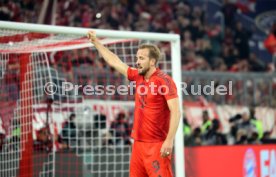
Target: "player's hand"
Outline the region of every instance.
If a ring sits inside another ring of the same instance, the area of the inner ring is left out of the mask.
[[[88,31],[87,36],[87,37],[90,41],[90,42],[94,43],[97,39],[95,31]]]
[[[173,140],[168,140],[166,139],[163,143],[161,147],[160,154],[161,152],[161,157],[167,157],[171,155],[172,153],[173,144]]]

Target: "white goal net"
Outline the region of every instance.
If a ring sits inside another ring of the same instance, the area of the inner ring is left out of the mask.
[[[132,85],[121,75],[106,64],[96,50],[89,42],[85,36],[88,29],[59,27],[7,22],[0,22],[0,145],[0,176],[87,176],[100,177],[104,176],[121,177],[129,176],[129,164],[132,142],[130,135],[134,112],[134,98]],[[179,89],[178,92],[181,97],[180,84],[181,79],[180,68],[180,47],[178,35],[96,30],[101,41],[122,60],[130,66],[134,66],[137,48],[142,43],[155,43],[161,48],[162,57],[158,67],[173,77]],[[176,177],[184,176],[184,164],[182,126],[181,124],[175,140],[174,163]],[[122,94],[117,90],[121,86],[127,87],[127,93]]]

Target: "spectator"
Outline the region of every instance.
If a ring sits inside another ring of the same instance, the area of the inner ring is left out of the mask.
[[[224,16],[224,20],[225,24],[226,27],[233,28],[235,24],[235,16],[237,9],[237,8],[234,3],[231,2],[231,0],[224,0],[223,6],[221,10]]]
[[[227,65],[225,64],[223,59],[221,58],[217,58],[214,60],[213,69],[214,70],[222,72],[226,72],[227,70]]]
[[[5,131],[3,127],[2,126],[2,120],[0,116],[0,153],[1,151],[5,141]]]
[[[230,136],[233,137],[233,145],[237,140],[238,128],[237,124],[238,126],[238,122],[241,118],[241,114],[236,114],[236,115],[230,118],[229,117],[230,129]]]
[[[239,52],[239,58],[242,59],[249,59],[250,48],[249,47],[249,39],[250,39],[252,34],[251,32],[244,29],[242,24],[239,20],[239,22],[237,22],[235,30],[234,43]]]
[[[198,39],[204,38],[203,37],[205,34],[203,26],[200,20],[201,19],[194,19],[192,22],[191,31],[190,31],[192,35],[192,40],[195,41]]]
[[[21,129],[20,125],[19,120],[15,119],[13,119],[12,126],[12,133],[11,131],[12,136],[11,140],[13,143],[14,148],[18,149],[16,148],[19,148],[15,146],[20,142],[21,134]]]
[[[204,19],[205,17],[203,12],[204,12],[199,6],[195,6],[194,5],[193,10],[191,17],[192,15],[192,19],[199,19],[202,24],[204,23]]]
[[[213,53],[212,48],[210,42],[210,40],[208,39],[205,39],[201,40],[197,40],[198,44],[197,47],[198,51],[197,49],[197,54],[203,57],[208,63],[209,64],[213,64]]]
[[[202,145],[202,142],[201,129],[198,127],[194,129],[191,135],[192,136],[188,136],[186,137],[185,135],[184,139],[185,145],[190,146],[198,146]]]
[[[180,16],[179,15],[178,20],[180,31],[184,32],[187,31],[191,31],[191,27],[190,20],[189,19],[182,16]],[[183,40],[183,35],[181,35],[181,36]]]
[[[248,139],[248,144],[261,144],[261,142],[258,137],[259,135],[258,136],[258,131],[256,130],[254,131],[253,131],[251,135]]]
[[[268,70],[266,64],[264,62],[257,58],[257,55],[254,53],[250,53],[249,59],[250,67],[250,71],[257,72],[264,72]]]
[[[0,2],[0,20],[6,21],[10,21],[12,18],[13,14],[12,12],[7,4],[8,4],[8,1],[6,0],[7,1]]]
[[[77,114],[73,113],[69,116],[69,119],[65,122],[61,133],[63,135],[61,136],[64,142],[65,144],[66,142],[67,147],[71,147],[70,146],[75,144],[76,143],[76,139],[77,133],[76,126],[74,121],[76,117],[76,115]]]
[[[235,145],[237,145],[248,144],[248,140],[247,133],[244,129],[238,129],[235,139]]]
[[[221,59],[222,57],[224,61],[227,66],[228,70],[234,65],[237,61],[233,48],[230,47],[226,45],[223,45],[222,48]]]
[[[186,117],[184,117],[183,120],[184,125],[183,128],[183,132],[184,136],[190,136],[192,132],[191,133],[192,130],[190,124],[188,122]]]
[[[259,140],[263,137],[263,126],[262,121],[257,119],[255,116],[255,108],[253,107],[251,108],[250,109],[250,116],[251,124],[253,124],[255,129],[255,132],[253,133],[258,134],[253,136],[255,137],[253,138],[255,138],[256,135],[257,137],[256,139]]]
[[[103,114],[98,114],[94,116],[94,127],[92,128],[97,129],[106,129],[107,125],[106,127],[106,116]]]
[[[254,127],[254,126],[250,120],[250,114],[248,110],[249,109],[244,108],[244,110],[242,112],[241,117],[241,121],[238,125],[239,130],[240,129],[244,129],[245,131],[245,132],[249,133],[247,132],[251,132]]]
[[[212,122],[211,126],[209,130],[204,137],[205,141],[206,141],[206,145],[227,145],[227,141],[226,137],[222,132],[221,134],[220,127],[220,123],[218,119],[213,119]]]
[[[208,36],[209,40],[210,38],[210,43],[213,55],[215,56],[219,56],[221,49],[221,45],[223,38],[222,30],[220,26],[218,25],[208,25],[210,26],[206,26],[206,32]]]
[[[121,143],[127,145],[131,144],[130,141],[130,126],[126,117],[125,113],[121,112],[122,113],[119,113],[117,117],[111,124],[110,128],[110,132],[113,137],[112,139],[116,141],[114,142],[115,141],[110,142],[117,145]]]
[[[223,44],[227,46],[232,48],[234,44],[234,35],[232,29],[230,27],[226,27],[224,31]]]
[[[201,129],[201,133],[204,134],[208,132],[212,126],[212,121],[210,119],[209,115],[208,110],[204,110],[202,113],[202,125],[200,129]]]
[[[271,133],[273,131],[269,132],[271,131],[266,131],[266,133],[265,131],[261,140],[262,144],[276,144],[276,139],[274,138],[275,139],[271,138]]]
[[[54,140],[54,144],[55,150],[59,150],[68,149],[69,148],[67,143],[65,143],[61,136],[62,135],[60,135],[56,133],[53,135]]]
[[[44,127],[42,128],[36,132],[37,139],[34,142],[34,149],[38,151],[45,151],[50,152],[52,150],[53,146],[52,136],[51,136],[50,132],[49,127]]]
[[[0,153],[2,150],[2,148],[5,142],[5,134],[2,132],[0,132]]]
[[[92,141],[94,147],[102,147],[102,145],[106,145],[111,143],[110,140],[111,136],[108,130],[107,131],[107,126],[106,121],[107,123],[106,115],[102,114],[98,114],[94,116],[93,125],[92,130],[89,130],[85,133],[88,135],[93,139],[93,143]]]
[[[248,144],[252,143],[255,144],[259,144],[260,142],[260,140],[263,136],[263,130],[261,121],[257,120],[255,117],[255,113],[253,108],[251,108],[250,111],[246,109],[245,108],[242,112],[242,114],[238,114],[231,118],[229,120],[232,126],[231,127],[231,134],[234,138],[235,136],[235,144]]]
[[[191,35],[190,31],[185,31],[184,30],[183,35],[182,47],[184,51],[194,50],[195,49],[195,45],[193,40],[191,39]]]
[[[264,42],[264,45],[267,50],[273,55],[275,55],[276,51],[276,22],[274,22],[269,32],[268,31],[268,35]]]

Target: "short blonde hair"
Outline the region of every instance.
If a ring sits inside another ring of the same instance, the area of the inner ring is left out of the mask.
[[[138,49],[149,49],[149,58],[152,58],[156,60],[155,64],[157,64],[160,58],[161,54],[160,50],[156,45],[152,44],[141,44]]]

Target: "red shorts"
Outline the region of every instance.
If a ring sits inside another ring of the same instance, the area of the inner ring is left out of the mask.
[[[171,165],[171,155],[162,159],[160,151],[163,142],[153,143],[149,143],[137,141],[135,141],[132,147],[132,152],[130,166],[130,177],[172,177],[173,175]]]

